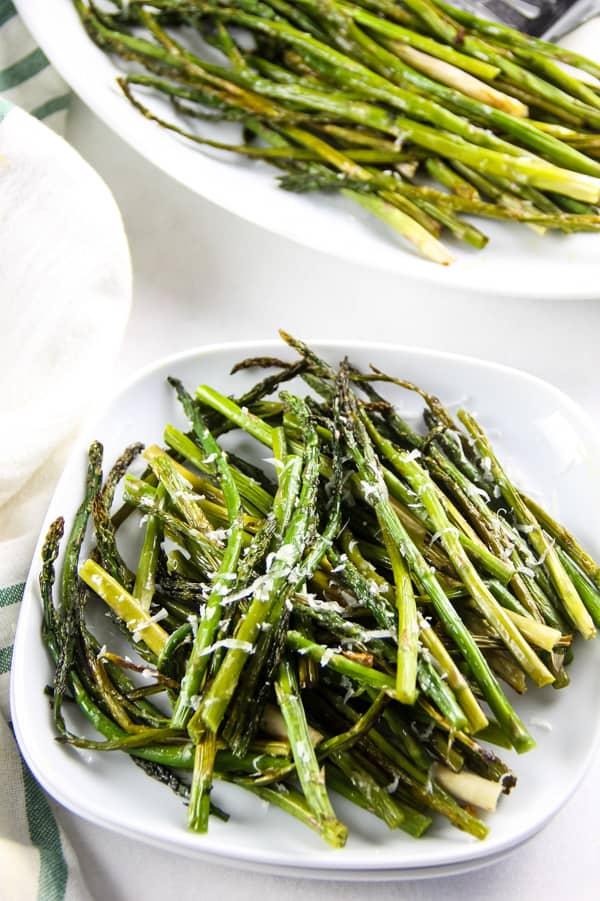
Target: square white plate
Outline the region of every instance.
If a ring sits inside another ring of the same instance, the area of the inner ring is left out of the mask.
[[[57,744],[44,686],[52,680],[52,667],[40,640],[41,607],[37,583],[41,542],[49,523],[61,513],[69,522],[82,497],[87,447],[95,437],[104,442],[107,465],[133,440],[160,444],[165,423],[184,424],[179,407],[165,379],[168,374],[179,376],[191,389],[204,381],[228,393],[239,394],[258,378],[254,372],[228,376],[231,365],[246,356],[265,355],[292,356],[280,343],[270,341],[203,347],[160,361],[140,373],[121,390],[76,445],[50,504],[27,584],[14,649],[11,690],[12,714],[19,746],[36,778],[55,799],[81,816],[129,836],[185,854],[290,875],[345,879],[396,879],[436,876],[475,868],[495,861],[533,835],[558,811],[578,785],[592,758],[600,732],[600,695],[597,689],[600,643],[576,641],[571,686],[563,691],[531,689],[525,697],[513,700],[539,747],[525,756],[500,752],[518,775],[518,786],[489,819],[490,836],[481,843],[438,820],[421,841],[388,829],[380,821],[336,797],[336,809],[351,831],[346,848],[334,852],[297,821],[233,786],[216,784],[214,800],[232,815],[228,824],[213,819],[207,836],[187,832],[181,801],[134,766],[126,754],[81,752]],[[417,383],[450,404],[460,403],[477,414],[515,478],[531,492],[538,492],[550,508],[595,556],[600,558],[600,440],[583,410],[555,388],[523,372],[468,358],[412,348],[351,342],[311,342],[333,364],[346,355],[364,369],[371,360],[385,370]],[[385,392],[408,418],[420,411],[423,403],[414,394],[386,388]]]

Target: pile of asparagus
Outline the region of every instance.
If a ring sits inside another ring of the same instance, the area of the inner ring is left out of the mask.
[[[334,811],[330,789],[412,836],[421,836],[437,813],[480,840],[488,831],[476,808],[491,810],[516,782],[510,770],[482,740],[523,753],[535,744],[499,682],[523,693],[527,684],[567,686],[573,632],[592,638],[600,621],[600,570],[572,536],[511,482],[481,428],[467,411],[457,413],[462,430],[435,396],[375,369],[362,374],[345,359],[336,370],[301,342],[282,332],[283,339],[299,354],[294,362],[263,358],[245,360],[235,368],[269,367],[275,370],[236,400],[202,384],[191,396],[179,380],[169,379],[190,423],[187,433],[167,424],[161,446],[130,446],[103,479],[101,445],[91,445],[85,495],[66,541],[58,599],[54,600],[55,565],[65,522],[58,518],[46,537],[40,583],[44,609],[42,635],[56,666],[52,697],[58,739],[78,748],[126,751],[145,770],[186,798],[190,828],[206,832],[210,813],[225,815],[210,802],[214,779],[235,783],[291,813],[337,848],[345,843],[347,830]],[[378,391],[383,382],[419,392],[424,400],[424,434],[414,430]],[[99,604],[113,617],[134,656],[107,647],[91,632],[90,615]],[[234,432],[257,440],[275,478],[223,447],[221,437]],[[74,733],[73,716],[64,716],[65,700],[73,701],[103,738],[97,741]],[[117,541],[119,529],[135,516],[144,530],[139,557],[131,568],[132,541]],[[93,526],[92,552],[80,559],[89,519]],[[136,477],[130,466],[143,451],[144,467]]]
[[[479,250],[489,239],[461,214],[525,223],[538,232],[600,230],[600,66],[579,55],[434,0],[218,0],[114,0],[112,14],[89,0],[72,0],[89,34],[100,47],[129,64],[117,81],[128,99],[144,116],[198,144],[268,161],[284,171],[279,184],[290,191],[338,191],[382,220],[426,258],[445,265],[454,260],[439,238],[443,231]],[[203,136],[200,122],[239,122],[243,137],[235,146]],[[146,95],[167,97],[179,115],[170,122],[147,106]],[[579,73],[564,69],[562,62],[577,67]]]

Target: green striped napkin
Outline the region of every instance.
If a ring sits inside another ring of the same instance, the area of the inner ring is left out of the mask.
[[[38,47],[20,19],[11,0],[0,0],[0,120],[12,105],[19,106],[58,132],[64,132],[70,95],[65,84],[50,65],[42,50]]]
[[[83,883],[79,868],[73,852],[58,827],[47,798],[30,773],[20,756],[10,728],[8,705],[8,688],[14,636],[20,603],[24,587],[23,583],[0,589],[0,868],[2,884],[0,895],[4,901],[85,901],[90,897]]]

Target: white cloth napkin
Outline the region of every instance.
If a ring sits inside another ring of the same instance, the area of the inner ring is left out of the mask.
[[[5,901],[86,901],[90,898],[67,840],[58,827],[45,796],[21,760],[9,727],[8,683],[13,641],[23,581],[29,568],[33,546],[51,494],[78,423],[93,411],[121,342],[129,312],[131,293],[131,272],[128,248],[119,211],[107,187],[87,163],[60,137],[35,118],[0,98],[0,485],[0,874],[0,897]]]
[[[33,543],[72,433],[81,417],[91,413],[98,388],[110,376],[111,362],[119,347],[129,311],[131,284],[129,254],[118,209],[105,184],[65,141],[18,108],[11,109],[0,124],[0,208],[2,308],[0,314],[0,420],[0,587],[21,580],[28,569]]]

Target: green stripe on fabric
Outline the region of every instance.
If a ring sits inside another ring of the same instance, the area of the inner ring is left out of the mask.
[[[16,15],[16,9],[14,5],[11,0],[0,0],[0,27]]]
[[[30,114],[36,118],[42,120],[55,113],[68,108],[71,97],[70,93],[56,97],[51,98],[36,108],[30,111]]]
[[[38,901],[64,901],[67,886],[68,870],[63,851],[59,830],[45,795],[32,776],[24,762],[22,762],[25,792],[25,801],[31,841],[40,850],[40,875],[38,891]]]
[[[1,123],[8,113],[13,107],[13,105],[11,102],[0,97],[0,121]]]
[[[29,54],[14,64],[0,71],[0,90],[8,90],[18,85],[37,74],[48,66],[48,60],[41,49],[37,48]]]
[[[0,589],[0,608],[10,606],[19,603],[22,599],[25,583],[20,583],[9,586]]]
[[[0,675],[4,674],[10,671],[11,667],[13,650],[12,646],[4,648],[0,648]]]

